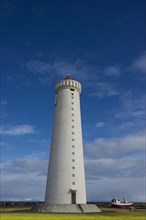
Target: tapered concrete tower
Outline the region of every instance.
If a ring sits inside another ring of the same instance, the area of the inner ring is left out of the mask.
[[[86,196],[85,183],[84,166],[83,151],[82,134],[81,119],[80,106],[80,102],[81,84],[73,79],[68,75],[64,80],[60,81],[56,84],[55,112],[54,123],[53,127],[51,148],[50,155],[48,171],[46,190],[45,201],[46,205],[65,204],[86,204]]]

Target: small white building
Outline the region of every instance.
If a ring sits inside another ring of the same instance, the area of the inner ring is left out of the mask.
[[[68,75],[64,80],[60,81],[56,84],[55,112],[53,128],[49,163],[47,181],[46,189],[45,202],[47,205],[60,204],[86,204],[86,196],[85,181],[84,166],[83,151],[82,134],[81,119],[80,106],[80,102],[81,84],[73,79]]]

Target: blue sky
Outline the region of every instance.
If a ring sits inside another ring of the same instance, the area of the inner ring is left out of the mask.
[[[128,200],[139,201],[145,201],[145,124],[144,120],[145,112],[145,53],[146,49],[145,44],[146,35],[145,28],[145,0],[125,1],[100,0],[84,1],[59,0],[51,1],[17,1],[1,0],[1,131],[1,184],[1,200],[44,200],[45,188],[54,111],[54,88],[57,81],[63,79],[67,74],[71,74],[74,79],[79,81],[82,85],[81,104],[83,135],[85,164],[87,195],[88,200],[110,201],[115,195],[121,199],[125,196]]]

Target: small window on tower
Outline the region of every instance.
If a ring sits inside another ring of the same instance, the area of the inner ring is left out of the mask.
[[[72,155],[75,155],[75,152],[72,152]]]
[[[75,182],[72,182],[72,185],[75,185]]]
[[[71,88],[70,91],[74,91],[75,90]]]
[[[75,162],[75,159],[72,159],[72,162]]]
[[[74,165],[72,168],[73,169],[75,169]]]
[[[72,145],[72,148],[75,148],[75,145]]]
[[[72,177],[75,177],[75,174],[72,174]]]
[[[74,95],[74,93],[71,93],[71,95]]]
[[[74,104],[74,102],[71,103]]]

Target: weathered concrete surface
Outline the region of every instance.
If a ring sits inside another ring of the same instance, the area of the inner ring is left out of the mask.
[[[56,205],[52,205],[41,204],[34,206],[32,209],[33,212],[37,212],[52,213],[97,213],[102,211],[95,205],[93,204],[68,204],[62,205],[64,204],[58,205],[60,204]]]
[[[81,208],[83,213],[92,213],[101,212],[101,210],[94,204],[81,204],[79,205]]]

